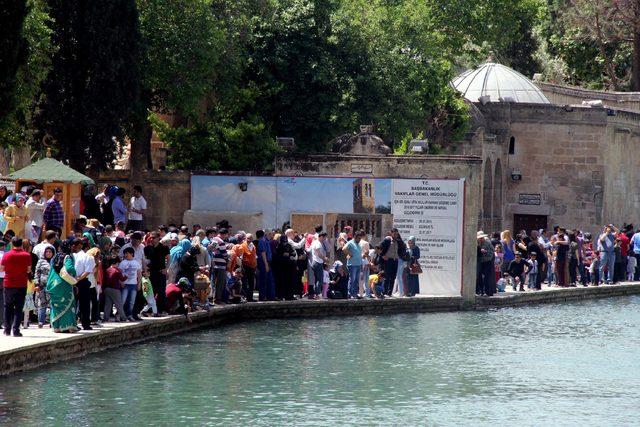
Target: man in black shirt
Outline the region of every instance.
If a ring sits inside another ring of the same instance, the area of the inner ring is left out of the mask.
[[[507,271],[514,280],[513,290],[516,291],[516,286],[519,282],[519,291],[524,291],[525,269],[526,263],[522,259],[522,254],[519,252],[515,252],[515,259],[511,261],[508,267]]]
[[[150,277],[156,298],[159,313],[166,314],[166,282],[167,266],[169,255],[169,248],[160,242],[160,237],[158,232],[151,233],[152,243],[144,248],[145,257],[149,260],[148,268],[149,268]]]

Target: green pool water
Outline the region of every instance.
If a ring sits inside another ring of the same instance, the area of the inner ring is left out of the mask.
[[[640,297],[623,298],[480,312],[262,321],[194,332],[108,352],[0,379],[0,424],[21,425],[292,425],[507,425],[512,426],[605,425],[640,425]]]

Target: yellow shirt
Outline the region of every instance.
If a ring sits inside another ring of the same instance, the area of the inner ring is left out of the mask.
[[[27,210],[25,206],[19,208],[16,204],[11,204],[5,209],[4,214],[4,219],[6,220],[7,224],[4,231],[6,233],[7,230],[13,230],[16,236],[23,238],[25,237],[25,223],[27,215]]]
[[[368,281],[370,289],[375,292],[375,287],[379,281],[378,278],[378,274],[373,274],[369,276]]]

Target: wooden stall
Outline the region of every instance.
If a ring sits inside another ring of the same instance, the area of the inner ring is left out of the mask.
[[[95,184],[92,179],[78,172],[66,165],[50,157],[46,157],[24,168],[10,174],[9,178],[15,181],[15,191],[20,192],[23,187],[33,185],[42,189],[44,198],[48,200],[53,196],[53,192],[56,187],[60,187],[63,191],[63,199],[61,203],[64,211],[65,216],[63,236],[69,235],[72,231],[74,222],[80,214],[80,204],[83,185]]]

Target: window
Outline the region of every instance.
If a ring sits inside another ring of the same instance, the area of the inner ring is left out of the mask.
[[[512,155],[515,153],[515,137],[513,136],[511,136],[509,144],[509,154]]]

